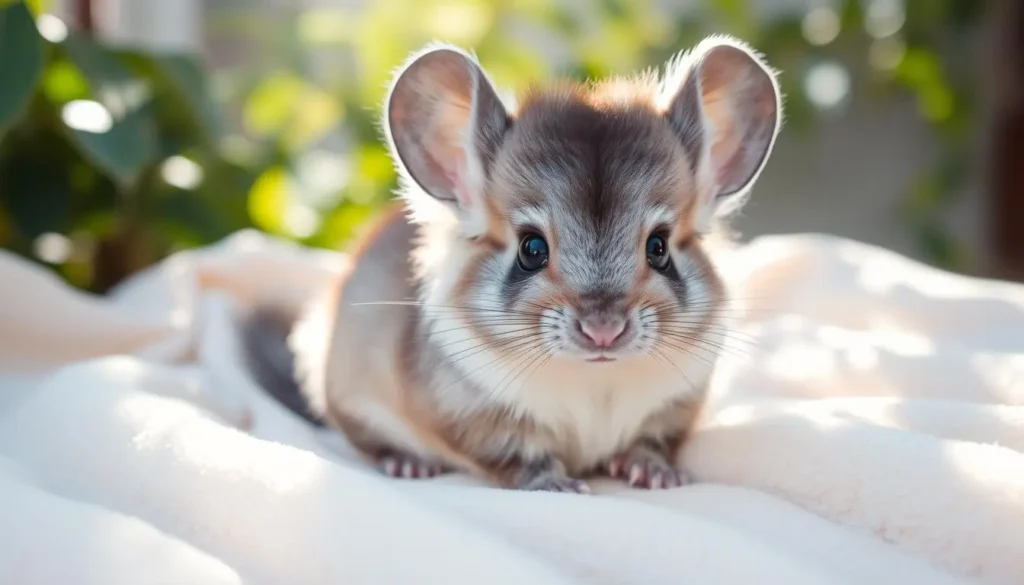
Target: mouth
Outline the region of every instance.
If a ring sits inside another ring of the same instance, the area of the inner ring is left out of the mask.
[[[616,358],[605,355],[602,354],[596,357],[588,358],[584,361],[591,363],[607,363],[616,361]]]

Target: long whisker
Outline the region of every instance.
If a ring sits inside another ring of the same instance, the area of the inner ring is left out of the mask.
[[[488,341],[495,340],[499,342],[503,341],[508,336],[517,336],[531,335],[531,332],[535,332],[535,327],[529,326],[502,332],[490,335]],[[473,342],[480,342],[481,340],[474,338],[458,339],[442,343],[437,343],[432,345],[437,349],[441,349],[462,343]]]
[[[520,385],[519,391],[522,391],[522,389],[527,383],[534,374],[539,370],[552,358],[554,354],[549,351],[546,356],[542,359],[540,363],[535,366],[529,373]]]
[[[654,354],[647,354],[658,358],[665,364],[677,372],[689,387],[691,392],[697,391],[689,377],[681,370],[666,356],[657,348],[657,345],[654,345],[649,348]]]
[[[505,359],[511,359],[523,355],[531,350],[534,346],[532,342],[519,345],[508,352],[507,358],[502,356],[495,357],[487,361],[478,367],[468,370],[456,369],[455,371],[461,373],[451,383],[441,389],[442,392],[448,390],[474,374],[496,363],[500,363]],[[452,361],[449,361],[445,364],[440,364],[435,368],[435,372],[448,367],[456,367],[464,358]]]
[[[760,340],[745,333],[723,328],[715,329],[684,328],[673,326],[664,326],[660,324],[654,328],[662,335],[699,340],[706,340],[710,343],[726,345],[726,342],[735,343],[747,347],[757,346]]]
[[[501,363],[507,360],[512,360],[525,356],[538,349],[538,344],[536,344],[537,337],[534,337],[505,350],[507,352],[511,350],[511,354],[506,356],[497,356],[493,359],[474,369],[464,373],[451,384],[453,385],[459,383],[467,377],[483,369],[491,366],[496,363]],[[457,362],[448,362],[454,365]],[[542,345],[539,349],[543,350]]]
[[[664,325],[659,323],[658,330],[663,333],[699,337],[705,334],[710,334],[743,344],[750,345],[756,345],[759,339],[749,334],[724,328],[716,328],[712,327],[700,328],[684,328]]]
[[[657,344],[698,359],[709,365],[713,365],[721,353],[713,349],[684,342],[662,338],[655,343]],[[694,350],[701,350],[700,354],[694,353]]]
[[[469,327],[506,326],[517,327],[521,326],[525,328],[534,327],[536,322],[530,321],[503,321],[481,320],[473,320],[471,321],[460,321],[457,326],[439,330],[431,330],[431,335],[438,336],[454,331],[464,330]]]
[[[465,340],[468,341],[475,341],[476,345],[457,351],[446,356],[448,362],[453,365],[491,349],[500,349],[504,351],[513,351],[518,348],[528,345],[538,338],[541,338],[543,334],[535,333],[524,334],[507,340],[502,340],[497,343],[482,342],[478,340]]]
[[[524,333],[512,333],[502,336],[496,336],[492,339],[469,338],[471,339],[460,340],[465,343],[473,343],[470,349],[477,347],[485,349],[505,349],[513,346],[524,340],[541,339],[550,332],[543,330],[532,329]],[[467,350],[465,349],[448,355],[449,358],[458,355]]]
[[[731,346],[726,346],[719,344],[700,338],[669,335],[663,335],[659,341],[668,343],[668,340],[673,340],[682,346],[676,347],[682,351],[690,352],[689,348],[700,348],[717,356],[727,354],[739,358],[749,358],[753,354],[749,351]]]
[[[537,316],[535,312],[520,310],[497,306],[448,305],[409,300],[411,301],[390,301],[368,302],[351,303],[350,306],[384,306],[417,307],[423,312],[433,311],[438,312],[450,311],[457,314],[461,312],[482,314],[504,315]]]
[[[520,376],[539,360],[544,358],[545,355],[550,355],[546,347],[542,344],[529,354],[524,362],[519,364],[493,386],[498,389],[492,392],[492,396],[499,396]],[[507,377],[509,382],[503,384]],[[514,375],[509,378],[510,373]]]

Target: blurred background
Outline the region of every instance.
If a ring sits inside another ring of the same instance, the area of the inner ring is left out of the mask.
[[[877,244],[943,268],[987,276],[1024,278],[1024,2],[1011,0],[585,0],[0,0],[0,245],[50,268],[76,286],[98,292],[177,250],[211,243],[248,226],[313,246],[342,248],[390,198],[395,175],[375,124],[389,75],[408,53],[430,39],[443,39],[475,50],[498,84],[512,89],[560,76],[583,78],[632,72],[656,65],[710,33],[729,32],[754,44],[780,72],[788,117],[774,155],[737,224],[745,239],[769,233],[827,232]]]

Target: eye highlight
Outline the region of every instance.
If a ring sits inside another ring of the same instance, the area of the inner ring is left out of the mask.
[[[649,236],[646,243],[646,256],[648,264],[656,270],[663,271],[668,267],[670,258],[668,251],[668,246],[664,236],[656,233]]]
[[[517,262],[520,268],[527,272],[533,272],[542,269],[548,264],[549,256],[549,248],[547,243],[541,236],[534,234],[528,234],[522,238],[519,246]]]

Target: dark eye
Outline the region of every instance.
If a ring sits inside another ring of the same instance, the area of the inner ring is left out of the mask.
[[[646,245],[646,255],[648,263],[657,270],[665,270],[668,266],[670,258],[666,241],[664,237],[658,234],[653,234],[649,236]]]
[[[531,272],[539,270],[547,265],[549,257],[549,250],[547,242],[541,237],[537,235],[532,234],[524,237],[521,241],[518,254],[518,264],[524,271]]]

